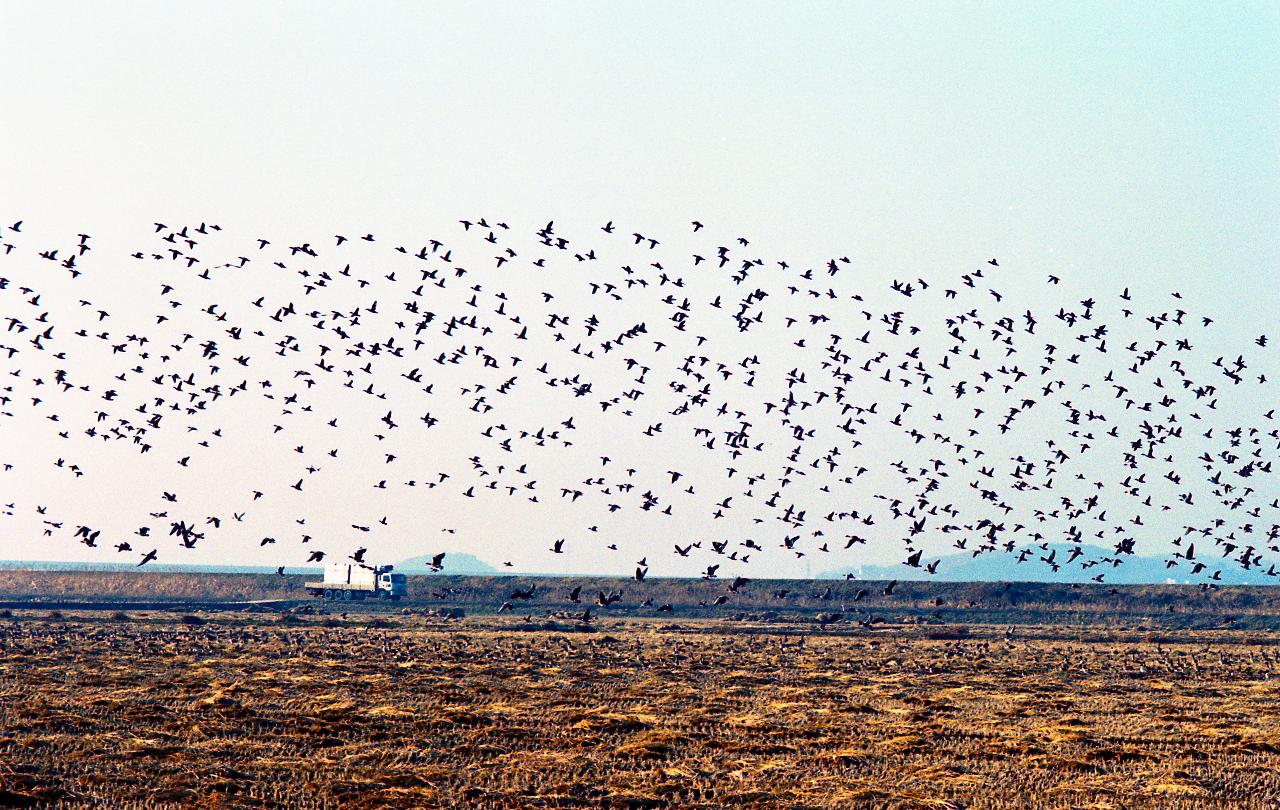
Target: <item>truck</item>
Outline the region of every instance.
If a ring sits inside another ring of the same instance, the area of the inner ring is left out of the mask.
[[[406,575],[393,573],[394,565],[375,566],[363,564],[332,563],[325,566],[323,580],[306,582],[304,586],[309,594],[329,600],[356,601],[371,598],[398,601],[406,594]]]

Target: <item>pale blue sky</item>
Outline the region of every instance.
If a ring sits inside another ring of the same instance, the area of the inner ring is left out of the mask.
[[[303,226],[321,220],[420,223],[466,211],[501,209],[507,216],[622,217],[646,221],[714,219],[790,248],[802,242],[858,251],[870,263],[928,263],[995,247],[1068,264],[1082,272],[1166,274],[1195,286],[1208,275],[1263,287],[1280,260],[1273,224],[1280,215],[1280,6],[1274,3],[704,3],[32,3],[6,3],[0,32],[0,70],[4,75],[0,205],[9,210],[82,218],[220,217]]]
[[[882,278],[967,266],[976,256],[999,255],[1007,264],[1072,277],[1084,288],[1182,289],[1196,305],[1223,315],[1224,338],[1247,344],[1280,304],[1280,72],[1280,6],[1275,3],[490,3],[91,3],[7,2],[0,16],[0,220],[25,219],[52,229],[101,235],[145,233],[151,221],[220,221],[242,233],[293,236],[351,231],[429,233],[462,217],[488,214],[532,226],[548,219],[592,229],[608,218],[664,234],[699,218],[781,254],[848,255]]]

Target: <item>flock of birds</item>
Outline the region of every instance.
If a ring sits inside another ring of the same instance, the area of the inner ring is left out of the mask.
[[[291,565],[365,559],[370,547],[429,554],[434,570],[448,570],[445,533],[472,512],[520,522],[529,548],[645,575],[698,569],[708,579],[731,575],[733,593],[749,574],[806,558],[852,572],[868,551],[895,547],[904,566],[935,575],[944,554],[1007,555],[1008,563],[1084,569],[1099,583],[1143,546],[1163,554],[1171,577],[1211,586],[1228,566],[1277,576],[1280,500],[1268,486],[1280,436],[1263,374],[1241,352],[1214,350],[1214,322],[1178,293],[1072,295],[1059,277],[1014,272],[985,257],[947,279],[884,278],[843,256],[805,263],[763,257],[747,237],[716,238],[698,221],[670,238],[608,222],[575,234],[553,222],[525,229],[477,216],[412,243],[361,231],[301,239],[235,238],[216,223],[156,223],[128,249],[104,250],[90,234],[45,238],[20,220],[0,228],[0,504],[1,515],[37,526],[25,542],[76,543],[146,564],[216,542],[232,526]],[[1266,352],[1269,341],[1259,335],[1248,350]]]

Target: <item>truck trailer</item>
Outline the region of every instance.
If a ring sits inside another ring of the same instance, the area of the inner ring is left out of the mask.
[[[325,566],[323,581],[306,582],[304,586],[309,594],[331,600],[351,601],[372,598],[399,601],[406,593],[406,575],[392,573],[394,565],[374,566],[359,564],[332,563]]]

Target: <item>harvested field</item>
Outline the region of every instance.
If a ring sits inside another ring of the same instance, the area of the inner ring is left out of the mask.
[[[1154,643],[1123,634],[1081,637],[1051,628],[975,629],[961,641],[929,638],[924,627],[893,627],[851,635],[777,632],[785,628],[713,622],[615,621],[587,632],[546,632],[492,618],[444,624],[418,616],[340,620],[223,613],[197,617],[95,613],[54,617],[31,611],[0,620],[0,799],[6,805],[301,807],[982,807],[1272,808],[1280,794],[1280,652],[1234,630],[1188,633],[1176,643]]]

